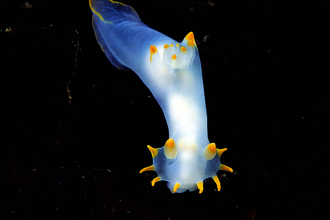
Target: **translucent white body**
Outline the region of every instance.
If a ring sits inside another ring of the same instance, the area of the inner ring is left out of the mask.
[[[169,138],[173,139],[177,148],[177,153],[174,158],[168,158],[164,153],[164,148],[158,149],[158,154],[153,159],[154,168],[161,180],[168,181],[168,187],[172,190],[177,182],[181,186],[173,192],[183,192],[187,189],[191,191],[197,189],[196,184],[207,178],[215,176],[220,166],[220,155],[216,154],[207,160],[203,154],[205,148],[210,144],[207,133],[207,119],[202,76],[201,66],[197,48],[192,33],[188,34],[184,40],[180,43],[146,26],[140,19],[134,9],[121,3],[104,0],[90,0],[90,4],[93,14],[93,27],[98,41],[106,55],[113,65],[120,69],[131,69],[136,73],[150,90],[163,110],[169,130]]]

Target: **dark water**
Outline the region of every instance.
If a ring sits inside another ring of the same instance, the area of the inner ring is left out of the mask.
[[[30,6],[22,1],[8,1],[0,3],[0,40],[1,126],[0,140],[1,148],[1,164],[0,219],[236,219],[254,220],[265,219],[317,219],[324,214],[327,207],[329,177],[328,173],[330,109],[328,50],[326,46],[326,13],[325,0],[308,4],[303,2],[253,1],[236,2],[232,1],[124,1],[135,9],[146,24],[178,41],[182,40],[188,32],[193,31],[198,44],[202,65],[208,115],[209,139],[217,144],[217,148],[228,148],[221,161],[234,169],[234,173],[218,172],[222,187],[221,192],[215,192],[215,183],[210,180],[205,181],[203,195],[196,192],[171,195],[164,182],[158,182],[154,188],[149,184],[156,174],[152,172],[137,174],[140,169],[151,164],[151,157],[146,146],[161,147],[168,137],[166,123],[161,110],[149,91],[133,72],[122,72],[113,67],[102,52],[95,39],[91,24],[91,13],[87,1],[50,1],[29,1]]]

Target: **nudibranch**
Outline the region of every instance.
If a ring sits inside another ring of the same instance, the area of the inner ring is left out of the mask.
[[[150,28],[141,21],[138,15],[132,7],[112,0],[88,0],[93,14],[93,27],[98,43],[112,64],[119,69],[133,70],[150,90],[162,109],[169,129],[169,138],[161,148],[154,148],[148,145],[153,159],[153,165],[142,169],[140,173],[147,171],[155,171],[158,176],[151,181],[152,186],[159,181],[167,181],[169,189],[174,193],[179,193],[199,189],[199,193],[203,193],[203,179],[213,178],[219,192],[221,187],[217,173],[218,169],[233,172],[231,168],[220,163],[220,157],[226,149],[217,149],[215,144],[209,142],[207,132],[207,118],[203,85],[201,65],[197,46],[192,32],[188,33],[181,43],[174,40],[161,33]]]

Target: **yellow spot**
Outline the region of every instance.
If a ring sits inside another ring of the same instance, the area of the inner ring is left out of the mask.
[[[177,58],[175,54],[170,58],[176,60]]]
[[[214,177],[213,175],[213,180],[214,180],[217,186],[217,190],[220,191],[221,187],[219,179],[216,175]]]
[[[139,173],[141,173],[147,171],[154,171],[155,170],[155,166],[153,165],[146,167],[142,169],[141,169]]]
[[[153,45],[151,45],[150,48],[150,52],[151,54],[155,54],[157,52],[157,48]]]
[[[219,168],[221,170],[223,170],[233,172],[233,169],[223,164],[221,164]]]
[[[170,46],[167,44],[166,44],[164,45],[164,49],[166,49]]]
[[[173,44],[170,44],[170,47],[173,47]]]
[[[156,157],[158,153],[158,149],[156,149],[152,147],[149,145],[147,145],[147,146],[150,151],[152,155],[152,158]]]
[[[186,53],[187,51],[185,47],[181,47],[180,50],[181,52]]]
[[[179,47],[181,46],[177,43],[176,46]]]
[[[165,146],[166,147],[167,147],[171,150],[175,147],[175,143],[173,139],[171,138],[170,138],[166,141]]]
[[[192,46],[192,47],[195,46],[195,41],[194,37],[193,32],[191,32],[187,34],[185,38],[185,40],[189,41],[188,42],[187,45]]]
[[[162,179],[158,176],[159,177],[154,178],[151,183],[152,186],[154,186],[156,182],[157,182],[161,180]]]
[[[206,148],[205,148],[203,153],[204,157],[206,160],[210,160],[214,158],[216,154],[216,147],[215,143],[212,143],[208,144]]]
[[[224,148],[222,149],[217,149],[217,153],[220,158],[222,154],[222,153],[226,151],[227,149],[228,148]]]
[[[177,155],[177,148],[173,139],[171,138],[169,138],[166,142],[164,148],[164,152],[165,156],[169,159],[174,159]]]
[[[153,45],[151,45],[150,48],[150,62],[152,62],[152,57],[156,52],[157,54],[157,48]]]
[[[180,184],[178,183],[176,183],[173,188],[173,192],[175,193],[180,186]]]
[[[213,154],[215,154],[216,150],[216,146],[215,143],[211,143],[207,146],[209,151]]]
[[[201,194],[203,191],[203,183],[204,182],[200,181],[198,183],[197,181],[197,186],[199,190],[199,194]]]

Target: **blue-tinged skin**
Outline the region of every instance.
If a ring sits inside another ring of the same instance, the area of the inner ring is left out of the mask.
[[[232,169],[220,163],[220,156],[226,149],[216,149],[214,144],[209,142],[207,132],[207,119],[202,76],[201,66],[197,48],[192,32],[187,35],[181,43],[174,40],[161,33],[150,28],[142,22],[132,7],[110,0],[89,0],[93,15],[93,27],[99,44],[112,64],[116,67],[123,70],[130,69],[135,72],[150,90],[163,110],[169,129],[169,139],[162,148],[154,149],[148,145],[153,157],[153,166],[142,169],[141,171],[155,170],[159,176],[152,181],[152,185],[159,180],[168,181],[168,186],[171,191],[180,193],[188,190],[193,191],[198,187],[200,194],[203,190],[203,180],[212,176],[220,191],[220,184],[216,174],[219,169],[232,171]]]

